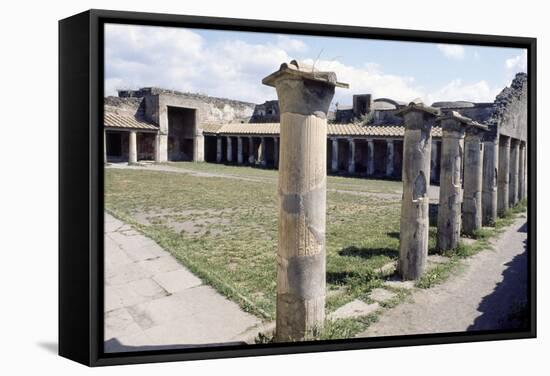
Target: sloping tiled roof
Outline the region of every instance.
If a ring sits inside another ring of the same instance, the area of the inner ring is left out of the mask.
[[[328,124],[327,132],[329,136],[362,136],[395,137],[404,137],[404,127],[401,125],[372,125],[364,126],[352,123],[346,124]],[[222,125],[216,130],[212,127],[208,128],[203,124],[203,133],[218,134],[275,135],[279,135],[279,123],[233,123]],[[441,137],[441,127],[432,127],[432,137]]]
[[[222,124],[208,123],[202,123],[201,126],[203,130],[204,133],[216,133],[222,126]]]
[[[228,123],[230,124],[225,124],[216,132],[219,134],[256,134],[275,135],[279,135],[279,123]]]
[[[143,129],[158,130],[158,126],[154,124],[138,118],[136,116],[129,114],[123,114],[111,112],[104,112],[104,126],[114,128],[139,129]]]

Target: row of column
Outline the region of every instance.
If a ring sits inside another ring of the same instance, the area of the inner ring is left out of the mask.
[[[394,172],[394,140],[386,140],[387,145],[386,152],[386,159],[385,174],[389,177],[393,176]],[[354,138],[348,138],[347,140],[349,145],[348,164],[347,172],[350,174],[356,174],[356,143]],[[374,139],[367,139],[366,175],[374,175]],[[338,138],[331,138],[331,152],[332,156],[331,161],[331,172],[336,173],[339,171],[339,156],[338,147],[340,139]]]
[[[137,135],[137,131],[131,129],[128,133],[128,164],[137,164],[138,160]],[[161,134],[156,134],[155,139],[154,148],[155,162],[159,163],[166,161],[162,159],[162,152],[161,154],[163,138]],[[103,148],[104,154],[104,163],[107,163],[107,133],[105,130],[103,137],[104,143]],[[166,141],[165,138],[164,136],[164,141]]]
[[[249,149],[248,154],[248,164],[253,165],[256,163],[256,152],[257,150],[259,164],[263,167],[267,166],[267,154],[266,137],[260,137],[259,151],[254,144],[254,137],[250,136],[248,139],[248,145]],[[226,161],[232,164],[235,160],[233,153],[233,140],[235,137],[226,136]],[[245,163],[244,159],[243,144],[243,137],[236,137],[237,144],[237,148],[236,163],[240,165]],[[218,136],[217,139],[216,162],[220,164],[223,160],[223,142],[222,137]],[[274,166],[277,167],[279,162],[279,137],[272,137],[274,146],[273,151]]]
[[[401,218],[399,271],[403,279],[411,280],[420,278],[424,272],[428,251],[429,211],[429,197],[427,189],[430,176],[431,145],[431,124],[440,123],[442,130],[439,205],[437,227],[437,250],[444,251],[455,249],[458,245],[461,233],[472,235],[484,225],[493,225],[497,216],[505,213],[509,206],[513,206],[526,197],[526,150],[525,143],[502,136],[498,138],[495,130],[489,134],[489,128],[461,115],[454,111],[439,117],[437,110],[414,102],[397,114],[405,119],[405,130],[403,160],[403,194]]]

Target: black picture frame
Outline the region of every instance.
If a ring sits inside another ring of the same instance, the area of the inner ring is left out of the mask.
[[[517,339],[536,337],[536,118],[537,73],[536,66],[537,42],[535,38],[455,33],[285,22],[99,10],[90,10],[59,21],[59,355],[89,366],[220,358],[327,351]],[[528,137],[529,142],[528,171],[528,232],[529,312],[531,326],[529,330],[446,333],[292,343],[163,350],[121,353],[103,353],[103,145],[102,138],[103,102],[103,23],[116,23],[282,33],[288,34],[330,36],[506,47],[526,48],[528,56]]]

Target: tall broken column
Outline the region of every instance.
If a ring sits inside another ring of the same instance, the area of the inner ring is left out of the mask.
[[[279,196],[279,223],[278,228],[276,332],[275,340],[279,342],[303,340],[312,329],[322,326],[325,318],[325,272],[326,268],[325,249],[326,195],[326,147],[327,125],[326,116],[335,91],[335,86],[348,87],[336,81],[336,75],[332,72],[319,72],[293,61],[289,63],[283,63],[278,71],[263,79],[263,84],[277,88],[280,112],[280,146],[278,192]]]
[[[518,201],[519,174],[519,140],[513,138],[510,145],[510,164],[509,197],[509,207],[515,206]]]
[[[403,280],[414,280],[420,278],[425,270],[428,253],[429,219],[429,201],[428,190],[430,178],[431,143],[431,130],[433,122],[439,111],[437,109],[426,106],[417,100],[412,102],[405,108],[399,111],[397,115],[403,117],[405,129],[403,145],[403,193],[400,224],[400,238],[398,270]]]
[[[455,249],[458,245],[460,239],[461,225],[462,181],[462,165],[464,142],[465,129],[471,123],[471,119],[464,117],[454,110],[438,119],[442,129],[441,167],[439,203],[437,229],[437,250],[444,251]]]
[[[499,138],[499,163],[498,167],[497,190],[497,207],[498,215],[502,216],[509,209],[509,175],[510,153],[510,138],[502,135]]]
[[[498,133],[495,124],[489,126],[490,131],[486,133],[483,140],[483,146],[484,150],[483,157],[482,196],[482,225],[487,226],[494,226],[497,216],[497,189],[498,167],[499,156],[498,137]]]
[[[462,231],[468,235],[474,235],[475,231],[482,227],[482,190],[483,184],[482,180],[483,172],[483,157],[484,153],[482,139],[484,134],[489,128],[476,122],[471,122],[466,129],[466,134],[464,144],[464,190],[463,195],[462,224]]]

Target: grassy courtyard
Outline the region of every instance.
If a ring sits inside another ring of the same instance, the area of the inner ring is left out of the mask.
[[[196,171],[262,178],[258,181],[246,181],[221,177],[201,177],[190,174],[118,169],[105,169],[105,205],[107,211],[137,227],[160,244],[194,272],[227,296],[237,302],[246,310],[267,319],[273,319],[275,310],[277,231],[277,206],[276,185],[277,171],[234,167],[219,165],[185,163],[179,167]],[[369,291],[383,282],[379,269],[397,258],[401,183],[397,182],[336,177],[329,177],[327,200],[327,280],[329,291],[327,303],[328,310],[332,310],[356,298],[367,300]],[[361,195],[340,192],[340,190],[361,191]]]
[[[170,166],[180,168],[180,173],[133,169],[105,169],[105,207],[108,212],[131,224],[171,253],[199,277],[246,310],[266,320],[273,320],[275,315],[277,231],[277,171],[201,163],[171,163]],[[326,245],[327,257],[327,312],[332,311],[356,298],[370,303],[369,291],[383,285],[388,270],[380,270],[398,258],[401,182],[330,176],[328,180]],[[509,223],[512,213],[507,218],[500,220],[494,230],[483,230],[475,243],[464,245],[448,256],[450,261],[433,269],[417,282],[417,287],[427,288],[444,281],[459,264],[461,259],[489,246],[488,239]],[[364,328],[374,318],[368,317],[363,320],[340,320],[327,326],[321,337],[340,338],[351,336]],[[433,227],[430,232],[430,254],[434,248],[436,231]],[[407,291],[396,291],[399,301],[407,295]],[[524,209],[521,204],[516,210]]]

